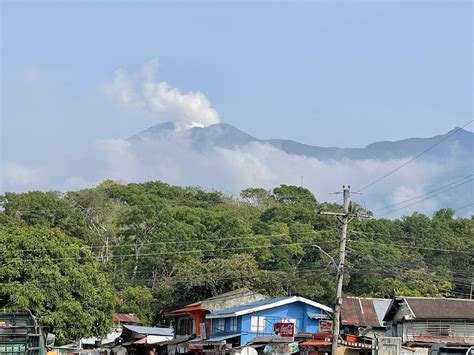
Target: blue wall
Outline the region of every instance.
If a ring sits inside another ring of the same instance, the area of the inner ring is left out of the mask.
[[[319,320],[310,319],[308,316],[308,312],[313,313],[326,313],[319,308],[308,305],[302,302],[295,302],[290,304],[260,311],[238,317],[238,330],[248,334],[241,335],[241,341],[240,345],[245,345],[253,338],[256,336],[269,336],[273,335],[273,323],[281,322],[283,318],[296,319],[295,333],[307,332],[308,333],[317,333],[319,328]],[[265,322],[265,329],[259,333],[251,331],[251,317],[256,316],[266,317]],[[230,333],[230,318],[225,318],[225,331]],[[217,319],[213,319],[213,324],[217,324]],[[213,334],[217,334],[216,330]]]

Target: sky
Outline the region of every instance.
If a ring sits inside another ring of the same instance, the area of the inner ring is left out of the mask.
[[[293,1],[289,2],[249,1],[119,1],[5,1],[1,1],[1,93],[2,165],[15,164],[28,167],[23,177],[27,181],[33,171],[39,180],[44,173],[53,174],[57,163],[75,165],[78,159],[89,159],[99,141],[109,139],[125,139],[157,123],[174,120],[184,125],[205,125],[217,122],[229,123],[258,138],[284,138],[321,146],[361,147],[376,141],[431,136],[444,133],[472,119],[472,42],[472,1]]]

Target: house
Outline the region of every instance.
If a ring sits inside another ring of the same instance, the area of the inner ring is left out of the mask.
[[[197,345],[189,344],[189,340],[200,336],[202,331],[208,330],[212,321],[206,321],[206,315],[213,311],[242,305],[265,299],[266,296],[246,288],[241,288],[209,298],[202,301],[196,302],[179,309],[168,312],[166,316],[172,320],[174,324],[174,332],[175,336],[173,340],[167,342],[168,349],[168,353],[181,353],[191,351],[199,351],[201,347]]]
[[[367,337],[372,338],[376,336],[381,336],[386,335],[386,327],[383,320],[385,314],[391,303],[390,299],[367,298],[357,297],[347,297],[343,299],[341,307],[341,330],[343,334],[356,336],[359,337]]]
[[[397,337],[401,337],[403,344],[418,347],[430,347],[434,344],[469,345],[474,345],[474,300],[435,298],[403,297],[395,297],[391,302],[389,307],[384,317],[384,321],[391,326],[391,335]]]
[[[204,351],[223,351],[249,344],[256,345],[253,347],[272,346],[280,344],[292,347],[294,337],[305,334],[314,334],[320,331],[320,322],[331,319],[332,309],[319,303],[300,297],[286,297],[265,299],[238,306],[213,311],[206,315],[206,321],[210,321],[209,332],[189,341],[190,345],[201,345]],[[267,348],[267,353],[273,350]]]
[[[104,337],[96,337],[82,338],[79,342],[80,348],[89,349],[87,348],[93,349],[101,346],[104,344],[108,344],[113,343],[116,338],[119,337],[123,329],[123,325],[141,325],[140,321],[136,315],[131,313],[114,313],[113,317],[113,321],[114,325],[110,332]]]
[[[174,321],[175,335],[180,336],[189,336],[193,334],[200,335],[201,331],[200,323],[205,323],[205,315],[216,310],[247,304],[256,301],[265,299],[266,296],[248,289],[249,288],[241,288],[225,293],[197,302],[188,305],[183,308],[171,311],[166,314],[167,318],[171,318]]]
[[[129,354],[143,355],[148,354],[148,350],[160,347],[166,342],[172,340],[174,335],[172,328],[156,327],[148,327],[132,325],[123,325],[123,330],[121,336],[124,341],[123,345],[127,348]],[[113,347],[113,344],[109,345]]]
[[[139,319],[135,314],[131,313],[114,313],[113,318],[114,324],[116,327],[120,327],[123,325],[141,325],[141,321]]]

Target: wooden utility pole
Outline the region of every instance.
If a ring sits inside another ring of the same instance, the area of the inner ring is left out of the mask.
[[[336,296],[334,305],[333,324],[332,355],[336,355],[340,329],[340,317],[342,301],[342,294],[344,270],[346,254],[347,228],[350,221],[355,217],[362,217],[367,218],[370,216],[364,215],[360,215],[356,213],[352,213],[349,208],[350,206],[350,186],[347,187],[343,186],[343,213],[322,211],[318,213],[325,215],[333,215],[337,217],[341,224],[340,229],[339,260],[337,270],[337,277]]]

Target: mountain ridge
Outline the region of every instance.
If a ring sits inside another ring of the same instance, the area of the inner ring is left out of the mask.
[[[396,159],[419,154],[426,150],[425,158],[433,158],[437,160],[451,157],[454,153],[472,160],[472,154],[474,147],[474,133],[459,127],[454,128],[446,133],[428,137],[414,137],[393,141],[379,141],[371,143],[362,148],[352,148],[328,147],[304,144],[297,141],[285,139],[260,139],[253,136],[228,123],[219,123],[205,127],[194,127],[178,131],[172,122],[163,122],[136,134],[128,139],[131,143],[150,142],[157,140],[170,139],[170,135],[188,139],[196,150],[201,151],[215,147],[231,149],[239,149],[251,143],[269,144],[289,154],[316,158],[322,160],[339,160],[346,159],[355,160],[374,159],[383,160]]]

